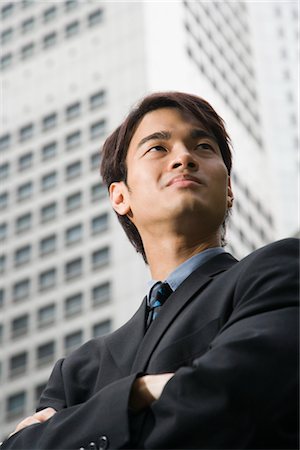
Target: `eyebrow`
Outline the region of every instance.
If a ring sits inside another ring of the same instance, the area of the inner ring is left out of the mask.
[[[138,144],[138,148],[140,147],[147,142],[153,140],[170,140],[172,136],[171,132],[167,131],[159,131],[151,134],[141,139],[141,140]],[[218,142],[217,141],[214,135],[203,129],[193,129],[190,133],[190,137],[193,139],[204,138],[208,138],[214,141],[214,142]]]
[[[142,146],[145,143],[151,140],[169,140],[171,137],[171,133],[167,131],[157,131],[159,132],[155,132],[141,139],[141,140],[138,144],[138,148]]]

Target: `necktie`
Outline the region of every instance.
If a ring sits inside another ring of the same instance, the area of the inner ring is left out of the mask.
[[[158,282],[157,282],[152,289],[150,294],[149,303],[149,308],[147,320],[147,328],[157,316],[158,315],[161,308],[171,293],[173,292],[171,288],[168,283]]]

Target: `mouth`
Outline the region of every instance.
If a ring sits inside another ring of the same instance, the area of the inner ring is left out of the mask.
[[[178,175],[180,176],[173,177],[167,184],[167,186],[171,186],[174,185],[183,187],[187,187],[195,185],[199,185],[203,184],[200,179],[191,175]]]

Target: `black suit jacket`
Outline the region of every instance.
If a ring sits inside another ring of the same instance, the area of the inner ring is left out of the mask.
[[[42,424],[33,425],[17,433],[3,443],[3,449],[77,449],[95,441],[96,448],[201,449],[297,449],[297,394],[298,254],[298,240],[286,239],[269,245],[256,251],[238,263],[228,252],[214,257],[190,275],[169,298],[156,319],[145,334],[146,299],[131,320],[112,334],[89,341],[68,357],[57,362],[39,404],[39,409],[51,406],[58,411],[51,419]],[[175,371],[175,375],[167,384],[160,398],[142,413],[134,414],[128,408],[130,389],[137,376],[148,373],[154,374]]]

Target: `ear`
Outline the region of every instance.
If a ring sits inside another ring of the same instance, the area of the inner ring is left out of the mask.
[[[227,194],[227,208],[230,209],[232,207],[234,198],[231,186],[231,179],[232,178],[228,177],[228,181]]]
[[[110,185],[109,190],[109,194],[111,203],[113,208],[118,214],[122,215],[126,215],[130,212],[129,195],[128,189],[126,185],[123,181],[119,181],[121,182],[114,182]]]

